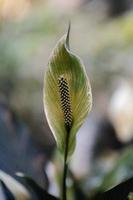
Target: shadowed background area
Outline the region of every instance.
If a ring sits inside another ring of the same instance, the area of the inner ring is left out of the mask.
[[[41,185],[47,189],[53,194],[58,196],[59,192],[58,182],[61,172],[61,167],[58,162],[59,156],[56,150],[56,145],[54,139],[46,121],[43,109],[43,81],[48,59],[51,52],[57,41],[67,30],[69,19],[71,22],[70,45],[71,50],[83,59],[92,86],[93,100],[93,107],[89,117],[79,131],[77,138],[77,143],[76,150],[70,163],[72,176],[76,182],[86,194],[93,194],[99,190],[105,190],[110,187],[129,177],[133,176],[133,151],[132,147],[133,139],[133,47],[133,4],[132,0],[73,0],[69,1],[61,0],[1,0],[0,3],[0,169],[14,176],[16,171],[21,171],[31,176]],[[53,175],[58,173],[57,178]],[[69,186],[71,189],[71,180]]]

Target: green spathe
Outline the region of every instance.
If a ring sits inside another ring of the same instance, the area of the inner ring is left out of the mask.
[[[80,128],[91,109],[92,103],[92,97],[90,84],[83,64],[80,58],[75,55],[70,51],[69,46],[69,33],[70,27],[67,33],[60,39],[53,51],[49,59],[48,66],[45,76],[44,81],[44,107],[46,115],[47,120],[53,134],[56,140],[59,149],[64,155],[66,139],[67,134],[69,134],[68,154],[70,155],[73,153],[75,146],[75,137],[78,130]],[[59,80],[63,78],[63,79],[66,84],[68,94],[65,94],[65,89],[63,92],[59,84]],[[70,121],[68,129],[65,123],[66,121]],[[62,95],[64,95],[63,104],[62,101]],[[72,121],[73,122],[68,118],[72,117]],[[69,112],[71,108],[71,113]],[[68,97],[69,94],[69,99]]]

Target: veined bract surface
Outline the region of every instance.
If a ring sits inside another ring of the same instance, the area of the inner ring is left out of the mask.
[[[92,105],[92,100],[91,87],[86,73],[85,68],[80,58],[75,55],[70,51],[69,46],[69,37],[70,27],[67,33],[61,38],[52,52],[51,56],[50,56],[48,64],[46,73],[44,79],[44,107],[47,120],[53,134],[56,140],[59,149],[64,155],[66,139],[69,134],[68,147],[68,153],[70,156],[73,152],[75,147],[75,137],[78,130],[80,128],[91,109]]]

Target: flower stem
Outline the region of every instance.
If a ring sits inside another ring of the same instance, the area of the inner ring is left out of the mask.
[[[66,137],[65,151],[64,156],[64,163],[63,172],[63,176],[62,191],[62,200],[67,200],[67,191],[66,182],[68,167],[67,159],[68,153],[68,148],[69,138],[69,134],[67,134]]]

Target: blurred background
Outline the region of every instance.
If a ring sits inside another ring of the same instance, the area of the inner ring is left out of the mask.
[[[59,190],[58,183],[61,172],[60,157],[56,151],[56,146],[55,141],[46,121],[43,109],[43,83],[44,75],[50,53],[58,40],[67,30],[69,19],[71,22],[70,45],[71,50],[83,59],[91,83],[93,96],[93,107],[89,117],[79,131],[77,138],[77,144],[75,152],[71,160],[70,165],[71,176],[68,182],[68,187],[72,188],[75,183],[86,195],[93,195],[98,191],[102,191],[115,185],[121,181],[133,176],[133,80],[133,0],[127,0],[58,0],[0,0],[0,169],[14,176],[16,171],[20,171],[31,176],[41,185],[50,191],[52,194],[59,195]]]

